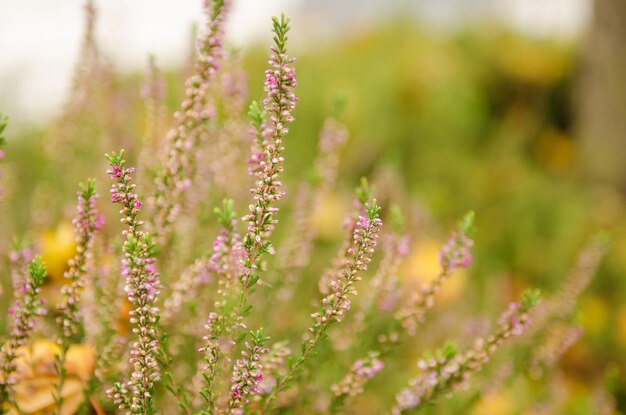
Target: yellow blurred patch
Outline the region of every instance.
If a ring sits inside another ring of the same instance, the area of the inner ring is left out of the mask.
[[[535,153],[538,161],[552,171],[559,173],[565,172],[571,168],[573,160],[574,152],[573,142],[571,138],[556,129],[551,128],[543,132],[540,136],[535,148]]]
[[[74,257],[76,246],[74,230],[70,222],[64,221],[58,225],[54,231],[47,231],[43,234],[41,239],[42,257],[46,265],[48,276],[55,282],[62,282],[64,273],[67,267],[68,260]]]
[[[426,240],[416,244],[401,268],[400,274],[405,280],[408,285],[417,288],[422,284],[427,284],[434,280],[442,270],[439,261],[439,253],[443,243],[432,240]],[[435,304],[444,305],[448,304],[459,298],[466,285],[467,275],[465,269],[459,269],[445,282],[437,295]]]
[[[317,233],[318,238],[325,240],[333,240],[341,238],[343,233],[342,223],[350,207],[350,205],[336,193],[327,192],[321,196],[319,206],[313,213],[312,224]]]
[[[474,405],[469,413],[471,415],[492,415],[496,414],[501,415],[510,415],[515,414],[515,406],[511,395],[507,390],[482,396],[476,405]]]
[[[53,393],[58,379],[54,367],[55,355],[59,353],[59,346],[54,342],[47,340],[36,340],[29,349],[25,347],[19,349],[19,356],[17,360],[17,379],[15,399],[23,414],[42,415],[52,414],[55,409]],[[90,346],[82,345],[72,345],[68,351],[66,365],[67,377],[61,394],[64,399],[60,415],[70,415],[76,413],[84,398],[83,390],[95,366],[95,352]],[[12,408],[8,414],[18,414]]]
[[[563,78],[566,73],[570,70],[570,63],[567,54],[554,48],[547,48],[514,38],[507,38],[500,46],[496,58],[501,69],[512,77],[526,83],[541,86],[550,85]]]
[[[579,314],[581,323],[585,330],[591,334],[597,335],[603,331],[607,326],[609,314],[608,305],[605,300],[597,296],[589,296],[583,298],[580,303]]]

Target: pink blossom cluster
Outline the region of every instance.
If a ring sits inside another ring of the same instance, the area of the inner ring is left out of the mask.
[[[454,272],[458,267],[466,268],[471,264],[472,260],[470,249],[473,245],[473,240],[466,234],[461,231],[457,231],[452,234],[440,252],[440,263],[443,268],[443,272],[448,274]]]
[[[312,314],[314,324],[309,330],[313,335],[309,342],[316,343],[320,336],[331,322],[341,321],[345,312],[350,309],[351,304],[348,296],[357,294],[353,284],[361,279],[359,272],[367,270],[368,265],[371,261],[382,223],[377,213],[370,215],[358,215],[352,238],[352,246],[348,249],[345,263],[343,267],[329,285],[331,291],[322,301],[322,311]]]
[[[412,294],[406,303],[396,312],[395,316],[405,330],[407,334],[411,336],[415,335],[418,327],[424,322],[426,312],[434,306],[435,302],[435,296],[445,281],[460,267],[465,268],[471,264],[471,254],[470,249],[473,245],[473,241],[468,235],[473,227],[473,212],[469,212],[459,224],[457,230],[453,232],[443,247],[440,252],[440,262],[442,269],[438,276],[430,283],[421,287],[421,292]]]
[[[122,153],[108,156],[111,166],[107,173],[113,181],[111,192],[111,202],[121,204],[121,222],[128,226],[123,232],[126,237],[123,247],[122,274],[125,279],[125,290],[128,299],[135,307],[130,313],[130,322],[133,326],[132,331],[137,337],[130,350],[130,361],[133,371],[124,388],[132,391],[132,399],[114,398],[120,391],[115,389],[108,390],[109,394],[122,409],[127,407],[133,414],[149,412],[152,402],[152,390],[155,382],[161,378],[157,358],[159,353],[157,297],[160,291],[160,281],[153,254],[154,246],[148,235],[142,232],[143,221],[139,220],[139,214],[143,205],[136,194],[132,176],[134,168],[126,168]]]
[[[15,299],[18,300],[26,292],[27,288],[28,265],[33,259],[34,255],[31,249],[27,247],[18,247],[9,253],[10,268],[13,291]]]
[[[202,393],[211,411],[215,405],[215,389],[217,381],[217,374],[220,359],[222,359],[224,352],[222,345],[220,341],[221,325],[223,324],[222,317],[216,313],[211,312],[205,326],[206,333],[203,337],[203,346],[197,350],[204,355],[204,363],[201,364],[200,371],[205,382]]]
[[[16,369],[15,361],[19,353],[18,349],[26,343],[35,326],[35,317],[38,315],[44,315],[46,310],[42,307],[43,302],[40,298],[41,286],[46,276],[46,268],[41,258],[36,256],[28,267],[28,276],[22,290],[21,297],[15,301],[14,306],[9,309],[9,314],[12,318],[13,322],[9,337],[2,345],[0,349],[0,402],[5,402],[10,403],[10,399],[9,390],[15,383],[14,373]]]
[[[174,114],[175,125],[169,130],[166,136],[165,158],[162,171],[158,174],[155,180],[156,191],[152,203],[155,209],[153,227],[152,231],[157,242],[162,245],[168,239],[173,224],[181,209],[180,203],[185,192],[190,188],[195,166],[195,156],[197,145],[207,137],[206,122],[214,118],[214,110],[211,95],[211,89],[222,58],[223,26],[228,3],[224,0],[205,1],[207,20],[206,33],[198,43],[199,53],[193,75],[185,82],[185,98],[181,104],[181,109]]]
[[[265,348],[264,343],[266,339],[263,338],[261,332],[256,332],[253,336],[252,342],[245,342],[245,349],[241,353],[241,357],[235,363],[231,379],[232,384],[230,390],[231,398],[229,404],[229,414],[234,415],[240,415],[244,413],[244,407],[249,401],[251,397],[260,393],[259,385],[263,379],[261,359],[263,355],[269,353],[269,349]],[[261,336],[256,336],[260,333]]]
[[[448,393],[466,389],[471,376],[476,372],[480,371],[485,364],[489,362],[491,356],[510,338],[522,335],[529,325],[528,311],[538,303],[538,294],[534,292],[532,296],[524,294],[524,300],[520,303],[512,303],[498,320],[498,331],[484,338],[478,338],[471,349],[461,354],[457,354],[456,351],[440,353],[436,356],[422,359],[417,363],[422,372],[421,375],[411,380],[408,387],[402,389],[396,396],[396,405],[390,412],[394,415],[402,414],[411,409],[427,404],[441,395]]]
[[[94,233],[104,225],[104,217],[97,211],[96,204],[98,196],[95,192],[95,183],[91,180],[78,194],[77,216],[73,220],[76,237],[76,255],[68,263],[69,268],[64,275],[71,282],[63,286],[62,291],[64,299],[57,309],[62,313],[57,320],[65,339],[69,339],[73,335],[77,334],[82,320],[80,313],[79,306],[82,300],[82,293],[86,284],[87,263],[91,257],[91,251],[93,247]]]
[[[241,274],[241,266],[245,252],[242,247],[240,235],[236,231],[236,219],[232,219],[230,226],[221,228],[218,235],[213,242],[210,255],[199,258],[188,268],[183,271],[179,279],[174,282],[172,289],[164,303],[162,315],[163,321],[169,321],[174,318],[186,299],[196,299],[199,288],[207,284],[212,280],[216,280],[219,287],[219,294],[226,294],[232,283],[234,277]]]
[[[249,213],[242,218],[248,225],[243,245],[247,253],[241,280],[245,287],[249,285],[252,274],[256,269],[262,252],[273,253],[273,248],[269,243],[264,241],[268,239],[276,223],[274,216],[279,210],[275,205],[285,194],[279,176],[282,172],[284,159],[283,154],[284,148],[282,142],[288,131],[287,124],[294,122],[293,111],[298,100],[293,91],[297,85],[293,63],[295,59],[287,57],[285,46],[286,36],[289,29],[288,22],[283,16],[283,20],[274,19],[275,46],[271,47],[272,53],[269,60],[270,67],[265,74],[265,90],[268,96],[263,100],[264,113],[255,115],[259,118],[258,129],[259,151],[254,151],[250,159],[252,166],[250,170],[256,178],[255,186],[250,190],[253,196],[254,203],[249,205]],[[261,122],[262,116],[267,116],[268,120]]]
[[[354,397],[364,392],[364,385],[384,368],[384,363],[379,358],[379,352],[370,352],[367,357],[357,360],[352,366],[350,370],[339,383],[332,385],[331,390],[338,397],[344,396]]]

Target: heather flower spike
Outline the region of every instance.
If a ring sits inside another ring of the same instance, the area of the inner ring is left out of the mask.
[[[35,317],[45,313],[40,298],[41,287],[47,274],[45,265],[40,256],[36,256],[28,267],[28,277],[21,296],[9,310],[9,314],[13,319],[13,324],[8,338],[2,345],[0,352],[0,404],[0,415],[8,409],[4,402],[15,407],[16,403],[12,394],[15,383],[16,360],[19,356],[19,348],[26,344],[35,326]]]
[[[384,368],[384,363],[379,358],[380,352],[372,351],[365,358],[357,360],[352,366],[347,374],[338,383],[331,386],[331,390],[334,394],[331,406],[333,413],[340,413],[344,406],[346,400],[355,397],[364,392],[364,387],[367,382]]]
[[[501,315],[498,321],[498,329],[491,335],[485,338],[478,338],[471,349],[463,353],[458,353],[456,346],[448,345],[434,355],[427,355],[418,362],[418,366],[423,374],[409,381],[409,385],[398,393],[396,397],[396,405],[391,411],[391,415],[398,415],[429,404],[441,396],[449,395],[467,388],[469,380],[474,373],[480,371],[494,353],[508,340],[513,337],[522,335],[527,329],[530,323],[528,313],[532,308],[539,304],[541,297],[538,290],[527,290],[522,295],[521,302],[510,304],[509,308]]]
[[[351,239],[351,243],[345,254],[340,253],[343,258],[343,265],[338,269],[330,283],[331,292],[321,301],[321,309],[311,315],[313,322],[312,326],[308,329],[307,339],[302,343],[300,356],[296,359],[290,359],[287,373],[277,380],[275,388],[265,398],[263,409],[267,410],[272,400],[293,381],[293,377],[304,370],[303,365],[316,354],[317,345],[328,336],[327,331],[330,326],[342,320],[344,315],[352,307],[348,296],[357,294],[354,284],[361,280],[360,273],[366,271],[374,253],[382,222],[379,216],[380,208],[377,204],[376,199],[366,200],[365,197],[372,197],[367,182],[364,178],[361,186],[357,190],[357,194],[362,204],[362,214],[356,216]]]
[[[180,109],[174,115],[174,126],[168,131],[164,148],[164,166],[155,179],[156,193],[151,201],[154,208],[154,220],[152,231],[157,242],[163,246],[169,239],[173,225],[180,211],[184,195],[191,186],[191,182],[195,169],[195,157],[196,147],[207,137],[206,123],[214,118],[214,105],[210,92],[222,59],[223,28],[225,17],[229,4],[226,0],[205,1],[205,10],[207,14],[207,23],[206,32],[198,44],[199,54],[193,74],[185,83],[185,96]]]
[[[283,140],[288,133],[287,125],[294,121],[292,114],[298,99],[292,91],[296,86],[295,70],[292,65],[295,60],[286,56],[286,42],[289,29],[289,20],[283,15],[280,19],[273,17],[274,45],[271,49],[270,68],[266,72],[264,89],[267,95],[263,102],[263,111],[255,104],[251,105],[250,114],[253,126],[257,132],[257,149],[253,150],[250,172],[256,177],[255,187],[251,189],[254,201],[249,207],[249,212],[242,220],[248,223],[247,232],[243,241],[243,246],[247,254],[243,264],[244,269],[240,279],[246,293],[260,278],[255,274],[263,253],[273,253],[274,249],[268,240],[277,222],[274,218],[279,209],[274,205],[285,195],[279,177],[283,170]],[[265,117],[269,118],[262,122]]]
[[[259,385],[263,379],[262,368],[262,356],[270,352],[264,345],[270,338],[263,335],[263,329],[250,332],[251,341],[245,343],[245,350],[241,351],[241,356],[235,363],[231,378],[230,397],[228,408],[228,415],[242,415],[244,412],[244,406],[249,403],[251,398],[260,392]]]
[[[106,156],[110,163],[107,173],[113,181],[111,192],[111,201],[121,205],[121,222],[128,227],[122,232],[126,239],[123,245],[124,258],[122,262],[122,273],[125,278],[125,289],[129,302],[135,307],[130,313],[130,321],[133,326],[132,332],[136,335],[135,342],[131,345],[130,358],[132,373],[129,380],[122,384],[116,384],[108,393],[120,410],[128,410],[133,414],[149,414],[154,412],[153,403],[153,390],[155,383],[160,380],[160,372],[158,364],[159,354],[158,320],[157,298],[161,288],[158,271],[155,266],[155,245],[149,235],[144,233],[142,229],[144,222],[138,218],[143,204],[138,197],[132,175],[136,169],[126,166],[123,149],[119,154],[113,153]]]
[[[400,308],[396,314],[396,318],[409,335],[414,336],[418,326],[423,323],[426,311],[433,307],[435,303],[435,296],[444,282],[459,268],[465,268],[471,265],[472,259],[470,249],[473,245],[473,241],[469,236],[475,231],[474,224],[474,212],[468,212],[458,224],[456,230],[451,235],[440,251],[440,258],[441,270],[439,276],[428,285],[422,288],[421,292],[411,297],[407,304]]]
[[[69,262],[65,276],[69,281],[62,289],[63,301],[58,307],[60,315],[57,319],[57,323],[60,333],[59,339],[60,351],[55,360],[55,368],[59,377],[54,395],[56,403],[57,412],[60,412],[63,404],[62,392],[66,376],[66,358],[71,342],[78,336],[84,334],[84,326],[80,308],[82,301],[82,297],[86,284],[87,265],[92,255],[94,233],[103,226],[103,217],[98,212],[96,208],[97,195],[95,189],[95,180],[89,179],[86,186],[81,183],[78,198],[77,215],[73,222],[75,226],[76,244],[76,254]]]

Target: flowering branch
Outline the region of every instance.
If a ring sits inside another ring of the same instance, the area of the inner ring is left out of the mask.
[[[259,384],[263,380],[261,359],[262,355],[269,353],[269,349],[265,348],[265,344],[269,338],[263,335],[263,328],[249,333],[252,338],[250,342],[245,342],[245,350],[241,352],[241,358],[235,362],[231,379],[232,384],[230,390],[231,397],[229,403],[228,415],[239,415],[243,414],[243,408],[249,401],[250,397],[259,393]]]
[[[186,96],[181,105],[181,109],[174,114],[175,126],[169,130],[166,137],[164,166],[155,179],[156,190],[152,203],[155,209],[153,227],[154,240],[164,247],[169,237],[173,223],[178,215],[180,208],[179,204],[185,191],[190,187],[195,164],[195,149],[203,137],[206,123],[213,118],[213,111],[210,99],[210,89],[220,65],[222,57],[223,25],[228,4],[226,0],[206,1],[207,25],[206,35],[199,41],[199,54],[194,73],[186,82]]]
[[[391,415],[398,415],[431,403],[441,395],[450,394],[466,388],[473,373],[480,371],[489,360],[492,354],[500,348],[505,341],[512,337],[522,335],[527,329],[530,323],[528,312],[540,302],[540,295],[538,290],[528,290],[523,293],[521,302],[511,304],[498,320],[499,328],[496,332],[486,338],[480,338],[475,341],[474,347],[463,354],[459,354],[455,346],[449,344],[433,356],[428,356],[418,362],[418,366],[423,373],[409,382],[409,386],[401,390],[396,397],[397,404],[391,411]]]
[[[159,351],[158,322],[158,310],[156,303],[160,288],[159,274],[154,264],[154,255],[155,245],[149,235],[142,231],[144,222],[139,219],[139,214],[143,205],[135,192],[136,185],[131,181],[135,168],[125,166],[123,149],[119,154],[113,153],[107,156],[111,167],[106,171],[114,182],[111,189],[111,201],[122,205],[120,221],[128,227],[122,232],[126,239],[123,245],[124,258],[122,262],[123,269],[122,273],[126,280],[125,291],[134,308],[130,313],[130,320],[134,327],[132,331],[138,337],[131,347],[131,356],[129,361],[133,369],[130,379],[123,385],[117,384],[107,392],[120,409],[128,409],[133,414],[150,414],[154,412],[152,395],[155,382],[161,380],[158,363]]]
[[[308,265],[313,248],[313,244],[316,234],[316,228],[310,223],[314,212],[318,209],[323,192],[330,189],[336,180],[339,158],[339,152],[348,139],[348,130],[343,124],[339,123],[335,117],[328,117],[320,133],[319,144],[319,152],[314,163],[313,178],[310,183],[303,183],[299,188],[295,197],[292,230],[287,238],[283,243],[280,250],[279,263],[281,270],[281,280],[288,284],[295,282],[300,271]]]
[[[46,268],[41,258],[37,255],[28,267],[28,275],[27,280],[22,289],[21,298],[15,302],[15,305],[9,309],[9,314],[13,316],[13,326],[8,340],[3,343],[0,352],[0,404],[0,414],[4,414],[7,409],[4,405],[5,402],[17,406],[11,397],[10,391],[16,381],[13,375],[16,370],[15,361],[19,353],[18,349],[26,343],[34,327],[34,320],[35,316],[44,314],[45,310],[41,307],[42,303],[40,298],[41,287],[46,276]]]
[[[23,288],[27,282],[28,270],[28,266],[33,258],[32,250],[25,245],[23,241],[15,240],[14,245],[9,254],[10,269],[13,291],[15,300],[19,300],[24,292]]]
[[[409,335],[415,335],[417,327],[424,321],[426,311],[434,306],[434,297],[444,282],[459,268],[467,268],[471,263],[472,259],[470,249],[473,245],[473,241],[470,237],[474,230],[474,213],[469,211],[459,223],[457,229],[450,237],[440,252],[440,263],[442,268],[439,276],[426,287],[422,289],[420,295],[412,298],[410,302],[396,313],[396,318]]]
[[[331,404],[331,410],[335,413],[341,412],[346,400],[363,393],[365,384],[384,368],[384,363],[379,359],[380,353],[374,351],[369,353],[365,358],[357,360],[352,366],[349,371],[338,383],[331,386],[331,390],[334,395]]]
[[[58,307],[58,311],[62,314],[57,318],[57,324],[60,330],[60,351],[55,360],[55,369],[59,377],[54,395],[56,406],[56,412],[60,413],[63,402],[62,392],[66,376],[65,364],[72,337],[84,332],[83,322],[79,308],[82,301],[82,294],[86,283],[87,263],[90,259],[93,246],[94,233],[103,226],[103,216],[99,214],[96,208],[96,201],[98,197],[95,191],[95,180],[88,180],[87,185],[80,184],[81,189],[78,193],[77,215],[73,222],[75,226],[76,238],[76,255],[68,262],[69,268],[65,274],[65,278],[69,279],[69,284],[62,287],[63,301]]]
[[[319,342],[326,338],[328,328],[335,323],[341,321],[345,313],[350,307],[349,295],[356,295],[355,282],[361,280],[359,273],[366,270],[372,258],[382,223],[380,219],[380,208],[377,204],[376,199],[372,199],[367,188],[359,188],[359,199],[365,212],[357,217],[352,237],[352,245],[347,249],[343,267],[338,272],[330,283],[331,292],[321,301],[322,309],[311,315],[314,321],[309,330],[309,338],[302,343],[300,356],[296,359],[290,359],[287,373],[276,381],[276,385],[271,393],[267,395],[263,404],[263,411],[267,410],[271,402],[280,392],[286,388],[293,377],[304,370],[303,365],[307,360],[315,355],[315,351]]]
[[[288,133],[287,124],[294,121],[292,114],[298,99],[292,91],[296,86],[295,70],[292,65],[295,59],[287,57],[286,50],[287,34],[289,30],[289,20],[283,15],[280,20],[276,17],[272,18],[275,45],[271,47],[270,67],[265,74],[265,89],[267,96],[263,102],[264,111],[254,104],[250,107],[250,115],[257,134],[257,143],[261,152],[252,153],[251,163],[256,165],[250,171],[258,179],[251,191],[255,203],[249,205],[249,213],[242,219],[248,223],[248,230],[242,243],[247,255],[243,263],[244,267],[240,280],[246,293],[260,278],[254,274],[263,253],[273,253],[273,249],[268,239],[272,232],[276,223],[274,216],[279,210],[273,205],[283,197],[282,182],[277,179],[283,170],[282,164],[284,160],[282,140]],[[262,122],[267,115],[269,122]]]

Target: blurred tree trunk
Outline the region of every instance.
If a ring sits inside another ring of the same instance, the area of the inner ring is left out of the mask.
[[[592,22],[587,40],[583,66],[578,91],[578,128],[582,141],[582,161],[591,177],[597,180],[618,185],[622,191],[626,193],[626,0],[594,0]]]

